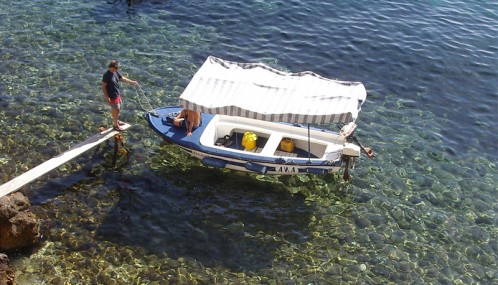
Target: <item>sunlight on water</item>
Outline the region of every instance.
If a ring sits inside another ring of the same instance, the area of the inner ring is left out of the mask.
[[[369,94],[358,121],[358,136],[363,144],[372,146],[377,154],[373,162],[364,157],[358,160],[351,184],[343,182],[339,175],[269,177],[207,168],[175,147],[164,143],[147,127],[135,88],[124,85],[124,107],[121,118],[134,126],[123,135],[130,155],[120,157],[113,167],[112,146],[105,144],[43,177],[24,189],[42,223],[43,243],[34,252],[10,256],[16,268],[17,284],[462,284],[489,284],[498,281],[496,269],[498,256],[497,201],[497,79],[496,5],[472,1],[458,4],[442,1],[375,3],[356,1],[333,3],[293,1],[238,1],[231,3],[216,1],[130,1],[91,2],[37,0],[26,2],[5,1],[0,4],[1,25],[0,70],[0,156],[1,178],[3,183],[96,133],[99,125],[110,125],[110,115],[100,89],[100,81],[110,59],[120,59],[122,72],[139,81],[153,107],[173,104],[204,59],[210,54],[231,60],[260,61],[288,71],[313,70],[327,77],[364,82]]]

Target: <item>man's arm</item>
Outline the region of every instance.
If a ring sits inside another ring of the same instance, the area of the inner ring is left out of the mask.
[[[130,84],[134,85],[138,85],[138,82],[133,80],[131,80],[128,78],[124,76],[122,76],[121,79],[121,81],[123,81]]]

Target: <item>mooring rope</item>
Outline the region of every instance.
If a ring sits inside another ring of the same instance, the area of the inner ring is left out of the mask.
[[[154,109],[151,104],[150,101],[143,90],[139,84],[137,84],[136,86],[135,84],[137,102],[138,102],[141,108],[148,113],[152,113],[154,110]],[[143,97],[143,99],[140,98]]]

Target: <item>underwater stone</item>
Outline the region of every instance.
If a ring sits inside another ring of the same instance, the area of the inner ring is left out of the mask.
[[[269,279],[268,282],[269,285],[277,285],[277,281],[274,279]]]
[[[477,245],[471,244],[464,249],[464,253],[468,256],[473,257],[471,258],[476,258],[482,251]]]
[[[489,265],[493,265],[496,264],[495,258],[493,256],[486,253],[480,253],[482,254],[478,255],[477,260],[481,262],[482,263]]]
[[[422,184],[419,185],[422,187],[431,189],[434,184],[436,180],[431,177],[427,176],[423,176],[423,180]]]
[[[64,285],[65,283],[63,279],[61,277],[57,276],[55,277],[50,280],[50,284],[58,285],[61,284],[59,285]]]
[[[498,271],[493,271],[490,270],[486,271],[486,276],[487,276],[492,279],[498,279]]]
[[[435,213],[431,213],[430,218],[432,221],[436,223],[441,225],[442,224],[449,220],[448,219],[447,215],[446,215],[442,213],[434,212]]]
[[[398,207],[394,207],[393,211],[392,209],[392,213],[393,217],[397,220],[400,220],[404,218],[405,213]]]
[[[479,279],[483,279],[486,278],[485,272],[484,271],[481,267],[474,264],[474,265],[471,266],[473,272]]]
[[[417,243],[417,242],[411,240],[405,239],[403,243],[404,246],[412,250],[417,250],[419,247]]]
[[[383,243],[385,239],[385,237],[384,236],[379,234],[376,232],[370,232],[368,235],[371,241],[375,243]]]
[[[490,234],[484,230],[480,227],[476,226],[472,227],[468,231],[469,234],[472,239],[478,242],[485,242],[490,240]]]
[[[427,192],[429,193],[422,193],[421,196],[435,206],[439,206],[441,203],[435,194],[431,192]]]
[[[447,201],[449,202],[450,200],[453,204],[457,203],[460,203],[461,201],[460,196],[459,198],[459,193],[452,189],[453,190],[443,192],[443,198]]]
[[[355,223],[358,227],[358,228],[362,229],[368,227],[370,225],[369,221],[362,217],[354,217],[355,221]]]
[[[406,238],[406,234],[403,231],[399,230],[395,230],[389,237],[389,242],[395,244],[403,244]]]
[[[15,284],[15,272],[14,268],[10,265],[9,260],[7,255],[0,253],[0,284],[12,285]]]
[[[369,236],[366,234],[359,234],[358,239],[358,241],[362,244],[368,244],[370,241]]]
[[[485,214],[479,214],[477,218],[475,219],[475,223],[480,224],[485,224],[490,225],[497,224],[496,218],[491,215]]]
[[[410,272],[412,271],[412,267],[413,267],[409,262],[405,261],[401,261],[401,263],[400,261],[398,265],[399,270],[406,273],[406,272]]]
[[[418,260],[416,264],[420,267],[429,267],[433,264],[428,261],[423,259],[419,259],[421,260]]]
[[[233,233],[238,233],[244,230],[245,224],[241,222],[237,222],[229,225],[227,227],[228,232]]]
[[[371,270],[374,274],[383,276],[387,277],[390,275],[391,271],[386,265],[382,264],[376,264]]]
[[[384,224],[385,224],[385,217],[380,215],[374,214],[372,215],[370,215],[370,222],[375,226],[380,226]]]
[[[338,265],[334,265],[329,268],[328,267],[327,274],[329,275],[336,276],[340,276],[341,274],[341,272],[342,268]]]
[[[427,229],[424,226],[424,224],[417,221],[413,221],[410,225],[410,229],[420,233],[425,231]]]
[[[356,202],[361,203],[366,203],[371,200],[374,196],[373,194],[366,192],[360,192],[355,194],[353,198]]]
[[[430,277],[431,278],[435,278],[439,276],[441,274],[437,268],[436,268],[431,267],[426,270],[426,276]]]
[[[413,204],[417,205],[423,203],[423,199],[417,196],[412,195],[412,196],[409,197],[408,200],[410,202]]]
[[[489,210],[491,209],[491,205],[486,202],[485,201],[487,200],[484,200],[476,198],[477,199],[473,199],[472,203],[476,210],[480,212],[484,212]],[[491,201],[493,200],[491,198],[488,198],[489,200],[486,201]]]
[[[379,206],[380,208],[389,209],[390,209],[392,204],[391,203],[389,200],[379,197],[374,197],[372,200],[372,204]]]

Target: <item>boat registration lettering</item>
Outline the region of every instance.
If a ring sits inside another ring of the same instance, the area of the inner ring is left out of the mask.
[[[276,168],[276,172],[283,173],[298,173],[298,169],[297,171],[296,167],[290,166],[281,166]]]
[[[206,156],[204,153],[198,151],[192,150],[191,153],[191,155],[196,156],[202,158]]]

